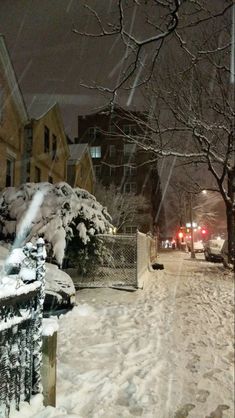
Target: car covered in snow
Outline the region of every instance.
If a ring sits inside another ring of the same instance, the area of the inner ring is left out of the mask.
[[[70,276],[66,273],[59,269],[58,266],[50,263],[46,263],[45,284],[45,293],[44,310],[47,315],[51,313],[55,313],[60,311],[69,309],[73,307],[75,303],[75,289],[74,284]],[[10,250],[4,246],[0,245],[0,268],[5,268],[9,260]],[[14,254],[10,262],[11,271],[15,273],[19,272],[23,256],[21,257],[14,257]]]
[[[194,244],[194,252],[197,253],[203,253],[204,251],[204,246],[202,241],[195,241]],[[192,252],[191,251],[191,242],[189,242],[187,243],[188,249],[188,251]]]
[[[211,239],[206,242],[205,245],[204,253],[206,261],[223,262],[224,257],[223,250],[225,243],[226,240],[222,239]]]

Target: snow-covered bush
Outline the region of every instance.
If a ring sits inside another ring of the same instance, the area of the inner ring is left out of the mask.
[[[68,242],[75,239],[81,243],[82,248],[92,241],[96,234],[109,232],[111,218],[105,209],[89,192],[78,188],[74,189],[64,182],[54,184],[46,183],[28,183],[24,184],[19,187],[13,187],[5,188],[0,194],[0,238],[15,241],[15,245],[19,246],[28,241],[35,241],[39,236],[44,238],[49,251],[56,260],[59,265],[62,265],[65,249]]]

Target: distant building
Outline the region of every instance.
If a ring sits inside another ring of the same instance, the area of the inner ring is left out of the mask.
[[[139,147],[135,143],[128,141],[128,135],[134,136],[139,134],[139,127],[135,120],[130,117],[130,113],[120,108],[115,108],[112,113],[107,108],[97,113],[78,117],[78,137],[75,141],[81,143],[88,143],[94,166],[96,178],[107,188],[112,183],[119,187],[121,191],[127,193],[131,192],[145,196],[148,203],[148,210],[140,211],[137,224],[127,225],[124,226],[123,232],[134,232],[137,228],[141,231],[145,232],[150,231],[155,232],[159,223],[160,217],[161,188],[156,163],[151,162],[153,155]],[[134,116],[142,117],[140,112],[134,112]]]
[[[89,148],[88,144],[84,143],[85,144],[70,144],[69,147],[70,152],[70,156],[68,160],[67,173],[67,182],[73,187],[79,187],[84,189],[88,191],[93,194],[94,190],[94,180],[95,180],[93,164],[91,157]]]
[[[10,186],[18,186],[21,182],[22,156],[22,152],[24,145],[24,126],[28,120],[27,112],[21,92],[18,83],[4,39],[4,37],[0,35],[0,168],[0,189]]]

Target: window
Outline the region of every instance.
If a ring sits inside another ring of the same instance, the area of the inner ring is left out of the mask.
[[[14,173],[15,163],[14,159],[10,158],[7,158],[6,163],[6,187],[8,187],[13,186],[14,182]]]
[[[30,161],[28,161],[26,167],[26,173],[27,171],[26,178],[26,182],[30,182],[30,176],[31,166]]]
[[[123,127],[123,131],[125,135],[131,135],[133,136],[137,134],[136,126],[135,125],[131,125],[127,124],[129,125],[124,125]]]
[[[49,175],[48,178],[48,182],[52,184],[53,184],[53,177]]]
[[[135,153],[136,148],[136,144],[129,143],[125,143],[127,144],[124,144],[124,154],[125,156],[129,156]]]
[[[90,149],[91,157],[95,159],[96,158],[101,158],[101,146],[93,146],[95,147],[90,147]]]
[[[125,183],[124,186],[124,192],[127,193],[136,193],[137,190],[136,183],[132,182],[133,183]]]
[[[50,135],[49,128],[46,126],[44,126],[44,152],[47,153],[49,152],[50,148]]]
[[[116,146],[114,145],[110,145],[109,148],[109,156],[112,157],[116,155]]]
[[[101,173],[101,166],[100,165],[98,166],[94,166],[95,173],[96,177],[100,177]]]
[[[135,226],[125,226],[124,228],[124,232],[127,234],[135,234],[137,229],[137,227]]]
[[[36,183],[41,181],[41,172],[40,168],[35,166],[35,181]]]
[[[98,138],[99,136],[100,138],[100,132],[99,128],[95,127],[91,127],[88,129],[88,133],[89,139],[93,139],[93,140]]]
[[[124,166],[124,174],[126,177],[129,176],[135,176],[137,173],[137,171],[136,167],[126,166]]]
[[[57,156],[57,138],[53,133],[52,138],[52,160],[55,160]]]
[[[4,93],[3,88],[4,87],[0,86],[0,124],[3,120],[3,115],[4,99]]]
[[[111,167],[110,165],[109,169],[110,173],[110,176],[115,176],[116,172],[116,167]]]

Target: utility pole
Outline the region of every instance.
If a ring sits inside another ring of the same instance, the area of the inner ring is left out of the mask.
[[[191,258],[193,259],[197,258],[195,257],[194,244],[194,230],[193,221],[192,204],[192,194],[190,191],[189,196],[189,205],[190,217],[191,233]]]

